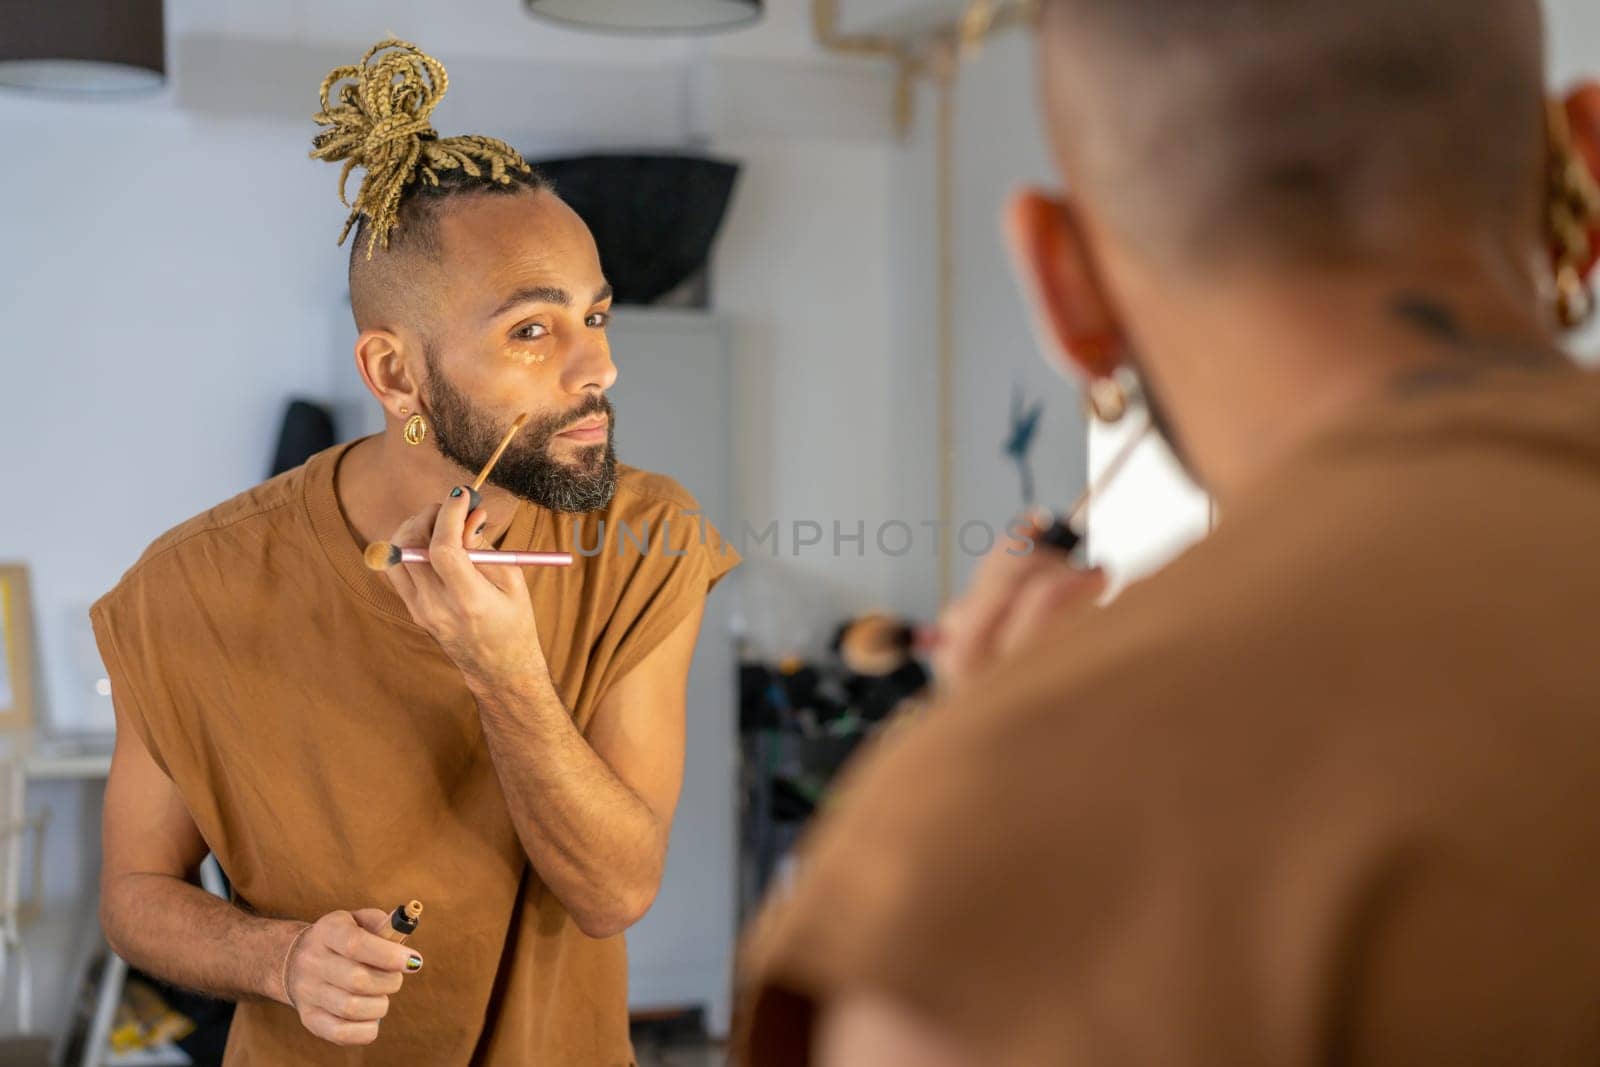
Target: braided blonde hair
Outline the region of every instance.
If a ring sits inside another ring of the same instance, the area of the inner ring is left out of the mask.
[[[459,169],[467,175],[503,185],[513,184],[512,174],[532,174],[532,169],[516,150],[502,140],[481,136],[439,138],[428,119],[449,86],[444,65],[410,43],[390,38],[373,45],[358,65],[336,67],[322,82],[316,124],[329,128],[315,135],[311,157],[344,164],[340,176],[340,200],[352,210],[339,237],[340,245],[365,215],[370,236],[366,255],[369,261],[380,242],[387,251],[391,234],[399,223],[402,199],[419,177],[430,186],[439,186],[439,173]],[[366,170],[353,205],[346,197],[347,178],[356,165]]]

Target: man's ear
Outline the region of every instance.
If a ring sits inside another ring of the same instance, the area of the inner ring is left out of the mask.
[[[419,385],[406,360],[400,338],[390,330],[371,329],[362,332],[356,341],[354,352],[357,368],[368,389],[379,401],[391,417],[402,420],[409,414],[420,411],[421,406]]]
[[[1565,104],[1574,150],[1578,158],[1586,164],[1592,176],[1600,183],[1600,83],[1588,81],[1579,84],[1566,95]],[[1600,219],[1596,219],[1591,228],[1591,253],[1587,263],[1580,265],[1585,276],[1592,274],[1600,260]]]
[[[1052,350],[1048,355],[1064,369],[1092,379],[1108,377],[1122,361],[1125,339],[1104,288],[1074,205],[1068,200],[1034,189],[1025,189],[1012,195],[1005,213],[1005,229],[1020,279],[1029,293],[1043,342]]]

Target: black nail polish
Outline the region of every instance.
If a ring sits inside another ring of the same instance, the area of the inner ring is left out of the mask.
[[[481,494],[478,490],[468,487],[470,510],[476,510],[482,506],[482,498]]]
[[[456,498],[461,496],[463,491],[462,487],[458,486],[453,488],[449,494],[451,498]]]
[[[486,527],[486,522],[483,522],[475,531],[475,535],[481,535]]]

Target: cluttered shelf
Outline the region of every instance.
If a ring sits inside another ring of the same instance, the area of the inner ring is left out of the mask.
[[[740,865],[740,916],[747,919],[774,879],[782,880],[786,859],[811,816],[826,803],[833,781],[852,756],[894,716],[907,713],[929,681],[929,673],[915,655],[916,631],[910,625],[886,615],[872,613],[840,624],[825,654],[809,660],[791,656],[773,664],[745,657],[739,664],[739,716],[741,760]]]

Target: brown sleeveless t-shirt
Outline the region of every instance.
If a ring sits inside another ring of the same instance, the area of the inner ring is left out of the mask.
[[[1103,610],[1081,609],[1048,625],[1016,659],[994,666],[863,758],[803,850],[792,893],[769,908],[745,944],[736,1062],[766,1067],[807,1064],[817,1007],[853,992],[887,996],[941,1029],[983,1067],[1161,1064],[1170,1067],[1270,1067],[1600,1064],[1600,375],[1566,371],[1488,376],[1390,396],[1301,450],[1225,511],[1213,536]]]
[[[234,1016],[227,1067],[278,1067],[289,1064],[630,1065],[624,939],[584,936],[532,870],[517,837],[483,738],[475,702],[433,639],[414,624],[384,575],[367,570],[336,499],[333,476],[347,445],[332,449],[161,536],[91,613],[118,709],[180,791],[200,831],[232,882],[237,903],[263,915],[310,921],[330,911],[424,901],[425,919],[411,941],[429,962],[396,998],[374,1045],[339,1049],[305,1032],[293,1010],[275,1003],[242,1003]],[[607,691],[683,620],[739,558],[668,477],[621,466],[615,498],[604,510],[574,517],[522,503],[499,548],[575,552],[574,566],[526,570],[543,650],[559,693],[583,730]]]

